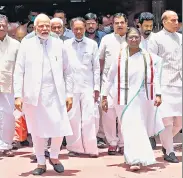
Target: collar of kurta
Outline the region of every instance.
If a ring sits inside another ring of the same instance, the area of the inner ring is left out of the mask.
[[[75,37],[74,39],[73,37],[73,42],[71,43],[77,43],[75,44],[82,43],[86,43],[86,36],[85,38],[84,36],[82,41],[76,41]]]
[[[4,39],[3,40],[2,42],[0,39],[0,44],[3,44],[8,42],[8,35],[6,35]]]
[[[41,38],[37,36],[37,41],[41,43],[39,44],[47,45],[49,38],[45,40],[46,39],[41,39]]]
[[[115,32],[113,33],[116,38],[120,40],[125,40],[126,36],[127,35],[121,36],[118,34],[115,33]]]
[[[164,28],[163,27],[163,32],[164,30],[165,34],[171,35],[170,36],[175,34],[176,32],[173,33],[168,31]]]

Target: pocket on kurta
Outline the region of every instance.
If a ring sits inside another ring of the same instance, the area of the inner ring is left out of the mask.
[[[2,71],[6,71],[11,72],[13,71],[15,65],[15,61],[7,60],[5,61],[4,62],[4,63],[1,68]]]
[[[89,65],[92,59],[92,54],[88,53],[84,53],[83,56],[82,63],[86,65]]]

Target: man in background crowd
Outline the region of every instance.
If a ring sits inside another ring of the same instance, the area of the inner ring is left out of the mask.
[[[39,16],[39,12],[32,10],[29,12],[28,18],[29,22],[34,22],[34,21],[37,16],[38,14]]]
[[[22,25],[18,27],[17,27],[15,36],[16,40],[19,40],[17,41],[21,42],[23,38],[27,35],[26,27]]]
[[[87,14],[86,14],[84,18],[85,18],[86,24],[86,34],[85,32],[86,37],[87,37],[96,41],[99,47],[102,37],[106,35],[105,33],[99,30],[98,29],[98,22],[97,15],[93,13],[89,13]]]
[[[138,25],[142,36],[141,43],[141,47],[142,47],[148,51],[148,46],[151,39],[152,41],[152,39],[154,35],[155,34],[151,31],[153,31],[154,23],[154,19],[155,19],[153,14],[149,12],[144,12],[142,13],[141,13],[139,17],[139,21]]]
[[[144,113],[144,121],[151,144],[152,148],[155,149],[156,147],[156,141],[154,135],[156,134],[155,131],[158,126],[159,126],[159,122],[155,122],[155,118],[154,101],[154,96],[148,100],[144,99],[143,101],[142,99],[142,105]],[[141,34],[141,42],[140,47],[143,48],[149,52],[149,46],[152,40],[153,40],[154,34],[153,32],[154,22],[155,19],[153,14],[149,12],[144,12],[140,14],[139,19],[139,23],[138,23]],[[158,62],[161,63],[156,59],[160,59],[157,57],[158,58],[153,57],[152,59],[153,59],[152,63],[154,67],[152,68],[156,68]],[[147,84],[150,91],[150,85],[151,81],[149,80]],[[155,83],[153,86],[153,91],[155,91],[155,87],[154,89]],[[161,118],[156,118],[159,119]]]
[[[28,34],[32,32],[33,30],[34,32],[34,23],[30,21],[30,22],[27,23],[27,32]]]
[[[63,36],[64,36],[68,38],[73,38],[74,36],[73,32],[65,27],[66,21],[67,21],[66,14],[64,11],[60,10],[55,10],[53,14],[54,19],[56,17],[62,19],[63,23],[64,32]]]
[[[52,19],[51,20],[51,31],[57,34],[60,38],[61,39],[64,41],[68,39],[70,39],[62,34],[64,34],[64,28],[62,19],[58,18],[54,18]]]
[[[103,31],[107,34],[109,34],[113,32],[113,16],[108,14],[109,15],[106,15],[102,16],[102,17],[101,21],[102,19],[102,23]]]
[[[16,37],[16,32],[17,28],[20,24],[17,22],[13,23],[9,23],[8,26],[8,35],[13,38],[15,39]]]

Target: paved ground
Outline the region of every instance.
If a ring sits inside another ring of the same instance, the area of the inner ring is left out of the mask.
[[[182,151],[180,148],[180,144],[182,139],[182,135],[180,134],[175,138],[176,154],[181,162],[178,164],[171,164],[164,162],[162,158],[162,154],[160,145],[159,143],[156,151],[155,149],[155,153],[157,160],[157,164],[149,167],[148,168],[144,168],[140,171],[135,173],[129,171],[128,166],[125,165],[123,156],[118,155],[114,156],[108,156],[106,153],[107,150],[100,150],[101,153],[99,158],[83,158],[85,157],[79,158],[68,158],[66,150],[61,151],[60,159],[65,167],[65,172],[62,174],[58,174],[53,171],[51,166],[47,162],[47,173],[44,174],[43,177],[50,178],[58,178],[56,177],[68,178],[72,177],[73,178],[182,178]],[[31,171],[36,167],[36,163],[31,163],[29,158],[32,152],[32,148],[21,148],[16,153],[16,157],[12,158],[0,158],[0,178],[22,178],[20,177],[32,178]]]

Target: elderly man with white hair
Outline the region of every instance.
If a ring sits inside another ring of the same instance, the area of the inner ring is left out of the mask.
[[[58,18],[55,18],[51,19],[51,31],[57,34],[60,38],[61,39],[64,41],[70,38],[67,38],[69,37],[64,36],[64,28],[62,19]]]
[[[36,18],[34,23],[36,35],[23,41],[21,44],[20,49],[18,53],[17,60],[15,67],[14,78],[15,105],[16,109],[25,113],[28,129],[32,136],[32,138],[38,163],[38,167],[33,171],[33,175],[42,175],[46,170],[46,161],[44,151],[46,138],[51,138],[51,149],[49,161],[56,172],[60,173],[64,171],[64,167],[59,161],[58,157],[60,150],[60,146],[62,142],[63,136],[72,135],[72,131],[67,113],[72,107],[72,95],[73,87],[72,74],[65,51],[63,47],[63,42],[60,40],[49,35],[51,27],[49,17],[44,14],[39,14]]]
[[[162,57],[163,61],[161,81],[162,99],[162,105],[160,106],[158,111],[159,117],[163,118],[165,129],[160,135],[160,137],[163,147],[164,159],[169,162],[178,163],[178,159],[175,155],[173,147],[173,137],[181,130],[182,126],[182,35],[179,33],[177,33],[178,27],[178,16],[176,12],[168,10],[163,13],[162,17],[162,21],[164,28],[154,36],[154,38],[149,45],[149,50],[154,53],[161,57]]]

